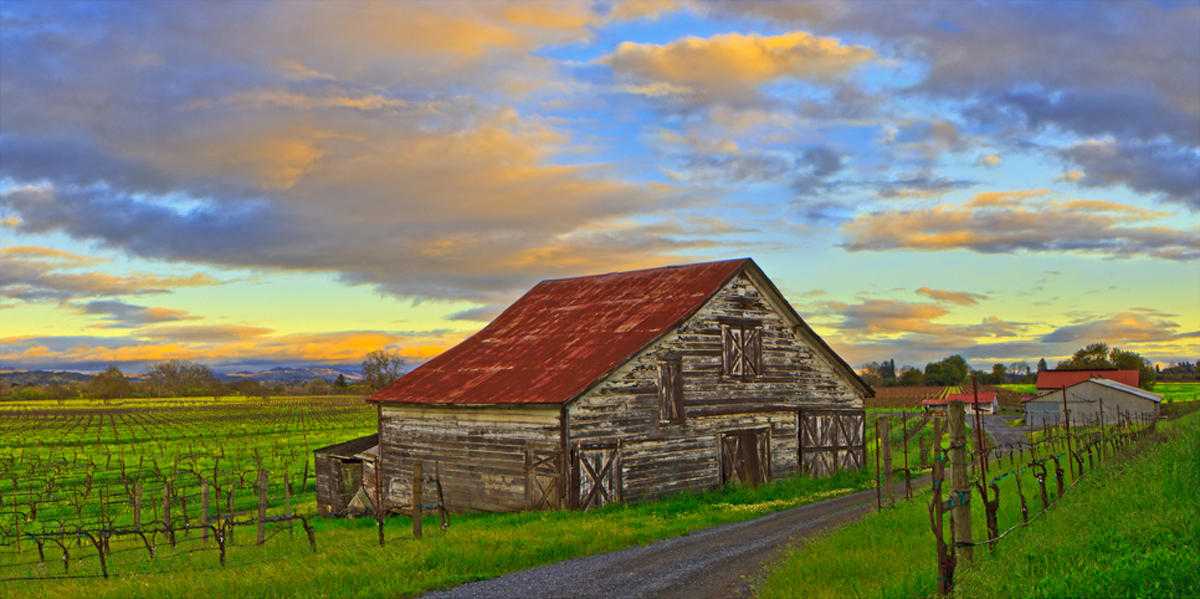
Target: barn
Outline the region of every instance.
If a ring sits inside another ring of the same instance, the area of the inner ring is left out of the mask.
[[[1120,369],[1111,368],[1107,369],[1067,370],[1045,370],[1038,373],[1036,384],[1036,389],[1040,393],[1052,390],[1057,390],[1087,380],[1096,378],[1112,380],[1130,386],[1137,387],[1140,383],[1140,372],[1135,369]]]
[[[586,509],[607,503],[653,498],[671,492],[711,488],[727,482],[754,483],[807,471],[820,476],[864,463],[864,400],[873,391],[801,318],[751,258],[546,281],[535,286],[479,332],[368,398],[378,409],[378,467],[387,509],[403,509],[411,503],[414,462],[421,461],[426,472],[436,466],[448,510],[513,511],[550,508]]]
[[[995,414],[998,410],[998,392],[965,393],[949,393],[939,398],[923,400],[922,405],[926,412],[945,414],[949,402],[963,402],[969,415],[977,411],[981,414]]]
[[[1058,425],[1062,418],[1064,406],[1064,392],[1066,397],[1066,408],[1069,412],[1071,425],[1087,425],[1100,423],[1102,415],[1104,424],[1114,424],[1126,421],[1130,417],[1144,419],[1158,417],[1162,396],[1140,388],[1104,378],[1090,378],[1062,388],[1046,391],[1024,401],[1025,422],[1036,425]]]

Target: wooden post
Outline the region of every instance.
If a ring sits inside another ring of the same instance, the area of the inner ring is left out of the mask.
[[[423,482],[422,465],[421,460],[415,460],[413,470],[412,503],[413,532],[414,538],[421,538],[422,534],[421,528],[422,524],[422,486]]]
[[[881,447],[880,451],[883,464],[884,485],[887,501],[887,505],[890,507],[894,506],[895,502],[893,483],[893,466],[890,443],[890,417],[883,416],[878,422],[882,422],[880,437]]]
[[[285,510],[284,514],[287,519],[288,525],[289,537],[294,537],[294,531],[291,518],[292,514],[290,505],[291,493],[286,467],[283,476],[283,483],[285,498]]]
[[[170,482],[165,482],[163,488],[163,525],[169,537],[172,548],[175,548],[175,535],[172,523],[170,510],[171,504]]]
[[[202,544],[207,545],[208,534],[210,494],[209,481],[206,479],[201,479],[201,528]]]
[[[968,563],[973,562],[971,515],[969,503],[971,489],[967,474],[967,468],[964,403],[960,401],[952,401],[947,404],[950,438],[950,455],[952,487],[951,502],[952,500],[953,535],[955,546]]]
[[[882,507],[881,491],[880,486],[881,477],[880,456],[881,446],[880,441],[880,426],[879,421],[877,418],[875,427],[876,439],[876,445],[875,460],[876,470],[875,485],[877,504],[877,511],[881,511]]]
[[[1066,386],[1061,387],[1062,393],[1064,416],[1067,456],[1072,458],[1071,447],[1070,422],[1070,415],[1068,410],[1067,401]],[[1072,459],[1069,459],[1068,463],[1073,479],[1075,476],[1075,467]]]
[[[142,485],[140,481],[135,483],[134,492],[133,514],[134,526],[135,529],[140,529],[141,523],[142,490]]]
[[[909,469],[908,456],[907,413],[902,411],[902,429],[903,451],[906,490],[905,497],[906,500],[911,500],[911,478]]]
[[[267,506],[267,498],[268,474],[266,470],[260,467],[258,471],[258,489],[259,493],[258,504],[257,533],[257,544],[262,545],[265,541],[265,522]]]

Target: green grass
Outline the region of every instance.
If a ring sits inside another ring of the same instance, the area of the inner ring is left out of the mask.
[[[1194,489],[1200,486],[1200,414],[1191,414],[1176,422],[1158,425],[1170,440],[1135,456],[1108,460],[1079,480],[1078,485],[1027,528],[1018,528],[998,544],[996,555],[976,547],[977,564],[956,570],[957,594],[964,597],[1192,597],[1200,594],[1200,502],[1195,501]],[[841,528],[792,551],[773,568],[761,589],[760,597],[925,597],[935,593],[936,563],[928,516],[928,490],[912,501]],[[1002,531],[1020,520],[1013,477],[1002,480],[999,525]],[[977,492],[972,503],[974,539],[984,538],[984,519]],[[1031,475],[1023,478],[1025,497],[1033,513],[1041,507]],[[1046,487],[1054,497],[1053,473]]]
[[[1200,382],[1159,382],[1155,384],[1153,392],[1163,396],[1164,401],[1179,402],[1183,402],[1200,401]]]
[[[160,556],[153,561],[130,540],[116,544],[109,571],[124,575],[108,580],[43,580],[0,583],[0,595],[25,596],[112,598],[139,597],[177,597],[184,588],[188,596],[255,597],[390,597],[405,596],[584,555],[612,551],[759,515],[871,487],[870,472],[844,472],[826,479],[794,478],[752,488],[728,487],[708,492],[675,494],[656,502],[607,506],[590,512],[546,512],[452,515],[449,529],[440,533],[433,517],[424,519],[425,538],[418,540],[411,538],[411,518],[391,517],[386,522],[387,545],[379,547],[373,520],[324,520],[317,522],[318,553],[311,552],[298,525],[295,540],[280,532],[261,547],[240,545],[253,542],[253,526],[237,531],[226,569],[220,569],[216,550],[187,553],[199,543],[194,538],[172,552],[160,538]],[[4,576],[60,572],[58,547],[49,546],[47,566],[28,565],[20,569],[4,568]],[[88,554],[92,556],[73,563],[71,573],[94,574],[100,572],[94,549],[72,548],[73,560]]]

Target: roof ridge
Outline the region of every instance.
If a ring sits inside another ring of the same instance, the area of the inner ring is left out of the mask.
[[[623,271],[612,271],[603,273],[546,279],[541,280],[538,284],[562,281],[569,281],[618,275],[627,275],[680,268],[685,268],[705,266],[727,263],[742,262],[753,262],[752,258],[748,257],[692,263],[675,264]]]

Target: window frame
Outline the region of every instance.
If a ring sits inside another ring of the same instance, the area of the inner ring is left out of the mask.
[[[753,319],[723,317],[718,319],[721,331],[721,375],[723,379],[746,381],[756,379],[764,374],[763,347],[762,337],[763,331],[763,324],[761,320]]]
[[[658,412],[657,417],[660,425],[679,424],[686,422],[686,412],[684,407],[682,356],[677,353],[666,353],[657,358],[657,404]]]

